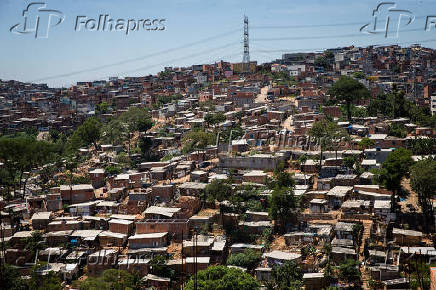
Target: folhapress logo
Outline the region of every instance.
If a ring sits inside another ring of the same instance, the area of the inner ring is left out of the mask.
[[[23,22],[12,26],[9,30],[13,33],[20,34],[34,34],[34,38],[48,38],[49,32],[51,27],[54,27],[60,24],[64,21],[65,17],[61,11],[49,9],[46,9],[47,6],[46,3],[40,2],[34,2],[30,3],[22,13],[23,18]]]
[[[115,19],[111,17],[107,13],[106,15],[100,14],[98,19],[85,16],[76,16],[75,31],[99,31],[103,32],[110,31],[122,31],[127,35],[132,32],[141,30],[150,31],[161,31],[165,30],[165,23],[166,19]]]
[[[390,37],[390,38],[399,36],[399,32],[402,26],[406,26],[410,24],[415,20],[415,16],[411,11],[402,9],[398,9],[395,2],[381,2],[373,11],[373,18],[372,22],[368,23],[361,27],[360,31],[365,33],[372,34],[383,34],[386,38]]]
[[[165,23],[167,19],[161,18],[149,18],[135,19],[113,18],[108,14],[101,14],[97,17],[77,16],[73,29],[77,32],[85,31],[90,32],[123,32],[127,35],[136,31],[164,31],[166,28]],[[33,34],[35,38],[48,38],[50,29],[64,22],[65,16],[61,11],[57,10],[47,9],[47,4],[43,2],[32,2],[22,11],[23,21],[10,27],[10,32],[21,35],[24,34]]]

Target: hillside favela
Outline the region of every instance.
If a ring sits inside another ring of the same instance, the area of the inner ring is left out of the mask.
[[[170,63],[160,66],[157,73],[80,81],[67,86],[57,86],[39,82],[0,79],[0,289],[135,289],[276,290],[403,289],[436,289],[436,74],[436,51],[430,44],[343,46],[303,52],[283,52],[277,60],[271,55],[267,61],[256,61],[250,53],[249,21],[238,19],[241,57],[232,61],[218,61],[175,66]]]

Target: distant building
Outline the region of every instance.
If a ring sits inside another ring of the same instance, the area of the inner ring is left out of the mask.
[[[433,116],[436,112],[436,94],[435,96],[431,96],[430,109]]]

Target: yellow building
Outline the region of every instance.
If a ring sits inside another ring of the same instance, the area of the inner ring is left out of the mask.
[[[231,68],[234,73],[242,73],[246,72],[255,73],[256,71],[257,65],[257,61],[253,62],[250,62],[249,65],[244,63],[233,63],[231,64]]]

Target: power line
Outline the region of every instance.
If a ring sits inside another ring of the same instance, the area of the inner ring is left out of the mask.
[[[255,26],[251,26],[251,29],[259,29],[257,30],[264,29],[295,29],[306,28],[327,27],[347,26],[352,25],[363,25],[366,21],[367,23],[368,19],[364,20],[360,21],[362,22],[355,22],[341,23],[323,24],[319,24],[299,25],[273,25]],[[418,19],[427,18],[427,16],[416,16],[415,19]]]
[[[146,67],[138,68],[134,70],[127,71],[121,72],[116,75],[121,76],[127,76],[129,73],[138,72],[138,71],[152,68],[156,67],[169,66],[173,63],[177,61],[182,61],[187,59],[191,59],[193,57],[203,55],[212,51],[217,51],[220,49],[231,47],[228,45],[225,46],[223,46],[216,49],[212,49],[198,53],[193,54],[175,59],[169,60],[165,62],[152,64]],[[236,56],[240,56],[242,54],[239,52],[231,54],[222,56],[221,56],[210,62],[208,63],[214,63],[218,61],[223,60],[226,58],[232,58]],[[98,77],[95,79],[106,79],[113,75],[103,75],[105,76]],[[230,46],[234,46],[240,43],[234,43]],[[207,63],[207,61],[203,61],[199,63]],[[210,59],[209,55],[207,58]]]
[[[239,45],[239,42],[234,42],[216,48],[208,49],[195,53],[185,56],[177,58],[156,64],[154,64],[142,67],[136,69],[123,72],[120,74],[123,74],[135,72],[142,70],[148,69],[159,66],[168,65],[168,63],[172,63],[192,58],[203,54],[207,54],[213,52],[211,51],[216,51],[221,49],[228,48],[235,45]]]
[[[351,22],[347,23],[343,23],[327,24],[323,24],[303,25],[279,25],[259,26],[252,26],[252,29],[258,30],[267,29],[295,29],[308,28],[327,27],[345,26],[354,25],[363,25],[361,24],[365,22]]]
[[[34,80],[29,82],[34,83],[49,80],[67,77],[84,73],[89,72],[97,71],[106,68],[122,65],[129,63],[138,61],[150,58],[175,51],[191,47],[198,44],[201,44],[233,34],[240,31],[240,29],[235,29],[230,31],[213,36],[186,44],[177,47],[171,48],[153,53],[134,58],[132,58],[113,63],[94,67],[77,71],[61,74],[49,76]]]
[[[368,34],[361,33],[359,34],[353,34],[333,35],[328,35],[312,36],[292,37],[288,37],[268,38],[255,38],[251,40],[253,41],[272,41],[293,40],[303,40],[322,39],[339,38],[343,38],[364,37],[368,37]],[[400,32],[409,32],[424,31],[421,29],[409,29],[411,30],[406,30]]]
[[[114,66],[118,66],[162,55],[163,54],[188,48],[198,44],[203,44],[212,41],[216,39],[225,37],[241,31],[241,29],[236,29],[229,31],[176,47],[134,58],[128,59],[113,63],[67,73],[50,76],[31,81],[34,83],[49,80],[68,77],[84,73],[96,71]],[[340,38],[352,38],[366,36],[369,35],[361,33],[359,34],[327,35],[292,37],[264,38],[252,39],[252,41],[262,42],[263,41],[301,40]],[[133,70],[123,72],[120,74],[135,72],[160,66],[164,66],[177,61],[181,61],[222,49],[230,47],[238,43],[236,42],[222,46],[205,50],[200,52],[176,58],[168,61],[141,67]],[[361,23],[354,22],[350,23],[319,24],[309,25],[276,26],[256,26],[250,28],[254,29],[295,29],[321,27],[328,27],[363,24]],[[328,48],[310,48],[302,49],[282,50],[256,50],[252,52],[266,53],[279,52],[324,50]],[[429,40],[417,41],[407,43],[422,43],[436,41],[433,39]],[[410,32],[423,31],[420,29],[411,29],[402,31],[403,32]],[[427,16],[418,16],[414,19],[424,18]],[[382,45],[390,45],[388,44],[379,44]]]

